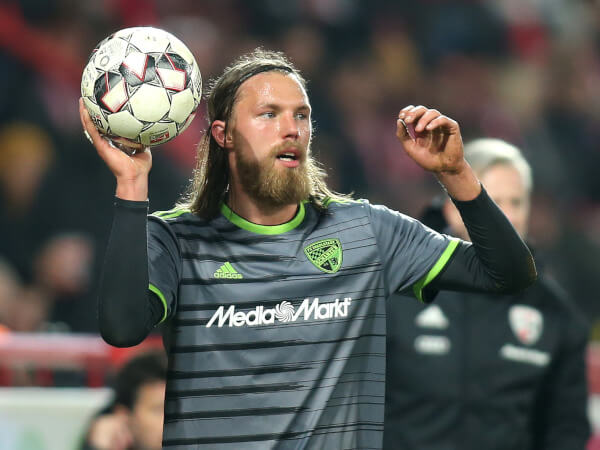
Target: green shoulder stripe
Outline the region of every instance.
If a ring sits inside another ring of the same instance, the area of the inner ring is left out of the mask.
[[[149,284],[149,290],[157,295],[163,304],[164,309],[164,313],[163,316],[160,321],[159,324],[163,322],[167,317],[167,312],[168,310],[167,303],[163,294],[157,287],[151,284]]]
[[[360,202],[356,200],[351,198],[338,198],[326,197],[323,202],[323,205],[326,207],[333,203],[346,204],[354,203],[358,203]]]
[[[456,249],[459,243],[459,239],[453,238],[437,261],[427,274],[416,283],[413,287],[413,291],[416,297],[423,303],[423,290],[441,271],[445,266]]]
[[[176,207],[172,209],[167,211],[157,211],[151,214],[154,216],[164,219],[168,219],[177,217],[185,213],[189,213],[191,211],[187,208],[180,207]]]
[[[171,214],[175,212],[178,208],[176,207],[172,208],[172,209],[164,211],[156,211],[151,214],[152,215],[159,217],[169,214]]]

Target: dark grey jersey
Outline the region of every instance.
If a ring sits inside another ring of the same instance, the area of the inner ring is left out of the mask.
[[[175,210],[150,216],[148,245],[150,289],[163,300],[169,333],[170,366],[165,407],[164,447],[168,448],[253,449],[374,449],[382,446],[385,378],[385,301],[391,293],[417,286],[417,291],[442,268],[457,244],[405,215],[365,202],[331,203],[326,212],[318,212],[309,202],[300,206],[295,219],[281,226],[261,226],[247,222],[223,205],[221,216],[207,222],[184,210]]]

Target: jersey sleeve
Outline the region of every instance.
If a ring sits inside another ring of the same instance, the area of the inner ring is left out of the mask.
[[[414,294],[419,300],[423,301],[423,290],[442,270],[448,262],[460,240],[434,231],[415,219],[381,205],[372,205],[366,204],[380,255],[387,289],[386,295],[390,295],[395,292],[412,290]]]
[[[181,272],[181,254],[176,237],[170,225],[165,220],[150,214],[148,222],[148,256],[149,290],[159,298],[164,308],[164,312],[160,322],[164,321],[171,316],[176,309],[178,289]]]

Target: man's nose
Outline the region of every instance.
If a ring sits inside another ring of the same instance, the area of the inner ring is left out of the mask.
[[[281,130],[284,138],[298,139],[300,134],[299,127],[294,114],[287,114],[282,115]]]

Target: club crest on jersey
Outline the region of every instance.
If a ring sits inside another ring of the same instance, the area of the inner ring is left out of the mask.
[[[330,238],[315,242],[304,248],[304,252],[310,262],[323,272],[330,273],[336,273],[340,268],[342,264],[342,248],[340,240],[336,238]]]
[[[539,338],[541,335],[543,327],[543,317],[539,310],[529,306],[523,305],[515,305],[510,308],[508,315],[509,317],[509,323],[513,332],[516,336],[523,344],[530,345],[534,344]]]

